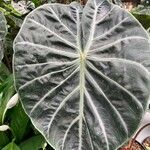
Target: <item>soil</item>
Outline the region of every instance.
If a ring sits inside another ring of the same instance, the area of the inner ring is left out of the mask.
[[[118,150],[145,150],[144,148],[139,142],[135,141],[132,146],[131,149],[129,149],[129,144],[124,146]]]
[[[150,137],[147,137],[142,143],[143,146],[146,147],[150,147]]]

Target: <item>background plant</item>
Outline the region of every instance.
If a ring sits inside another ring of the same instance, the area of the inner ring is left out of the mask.
[[[19,30],[26,15],[31,11],[37,7],[46,3],[50,2],[69,3],[73,1],[71,0],[38,0],[26,1],[22,1],[14,0],[16,1],[6,0],[0,0],[0,10],[4,15],[6,19],[7,23],[7,33],[4,42],[4,56],[1,64],[0,65],[0,127],[5,127],[2,125],[8,125],[9,128],[3,128],[0,132],[0,149],[5,150],[10,150],[8,149],[17,150],[21,149],[25,150],[34,149],[32,150],[45,149],[52,149],[51,147],[45,144],[46,143],[42,136],[37,132],[31,123],[29,119],[25,113],[19,101],[16,106],[10,109],[6,109],[9,101],[14,94],[15,96],[15,91],[12,74],[12,66],[13,46],[13,42]],[[142,24],[149,33],[150,29],[150,4],[145,1],[132,10],[132,12],[134,15]],[[120,5],[120,1],[112,1],[114,2]]]

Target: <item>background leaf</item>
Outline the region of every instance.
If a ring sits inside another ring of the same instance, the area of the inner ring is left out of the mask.
[[[20,148],[13,142],[10,143],[6,146],[3,148],[1,149],[4,150],[20,150]]]
[[[25,141],[20,144],[19,146],[21,150],[39,150],[41,147],[42,149],[45,143],[45,138],[44,140],[43,136],[39,135],[32,137]]]
[[[4,124],[3,123],[5,116],[5,112],[6,114],[5,109],[7,104],[9,100],[13,95],[15,91],[13,83],[14,83],[13,78],[12,74],[11,76],[10,74],[3,83],[2,81],[2,84],[0,86],[0,96],[1,94],[0,99],[0,111],[1,109],[0,114],[0,124]]]
[[[9,139],[6,134],[5,132],[0,132],[0,149],[2,149],[5,145],[9,143]]]
[[[5,81],[6,79],[11,73],[10,72],[4,63],[1,63],[0,66],[0,85],[1,85],[3,81],[4,83],[4,79]]]
[[[150,27],[150,15],[141,14],[133,13],[133,14],[139,21],[143,26],[146,30],[147,29]]]
[[[30,130],[29,125],[30,127],[30,122],[28,117],[25,113],[20,103],[19,104],[9,111],[9,117],[8,117],[10,120],[10,126],[13,131],[13,132],[15,136],[15,141],[16,143],[20,143],[23,139],[28,134]]]

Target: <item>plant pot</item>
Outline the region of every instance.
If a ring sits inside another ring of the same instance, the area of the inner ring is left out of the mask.
[[[145,138],[143,142],[142,143],[142,144],[145,148],[148,147],[150,148],[150,136],[146,138]]]
[[[135,134],[134,138],[129,141],[128,144],[120,148],[119,150],[145,150],[146,147],[150,147],[150,111],[147,111],[144,117],[140,127],[136,134]]]
[[[136,140],[141,143],[145,140],[144,139],[150,136],[150,125],[146,127],[137,135]],[[146,124],[150,123],[150,111],[147,111],[144,117],[139,129],[146,125]]]

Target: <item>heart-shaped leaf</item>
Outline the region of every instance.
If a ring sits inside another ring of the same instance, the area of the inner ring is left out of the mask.
[[[0,12],[0,63],[3,57],[3,53],[4,45],[3,44],[7,29],[6,22],[6,20],[2,12]]]
[[[148,70],[150,66],[150,47],[148,34],[133,16],[119,7],[110,3],[106,0],[89,0],[83,9],[78,3],[73,3],[69,5],[53,4],[49,4],[39,7],[27,16],[19,33],[14,42],[14,68],[16,88],[18,91],[25,109],[27,113],[30,117],[34,125],[42,134],[51,146],[57,150],[114,150],[117,148],[133,135],[139,124],[143,113],[147,106],[147,102],[150,95],[150,75]]]

